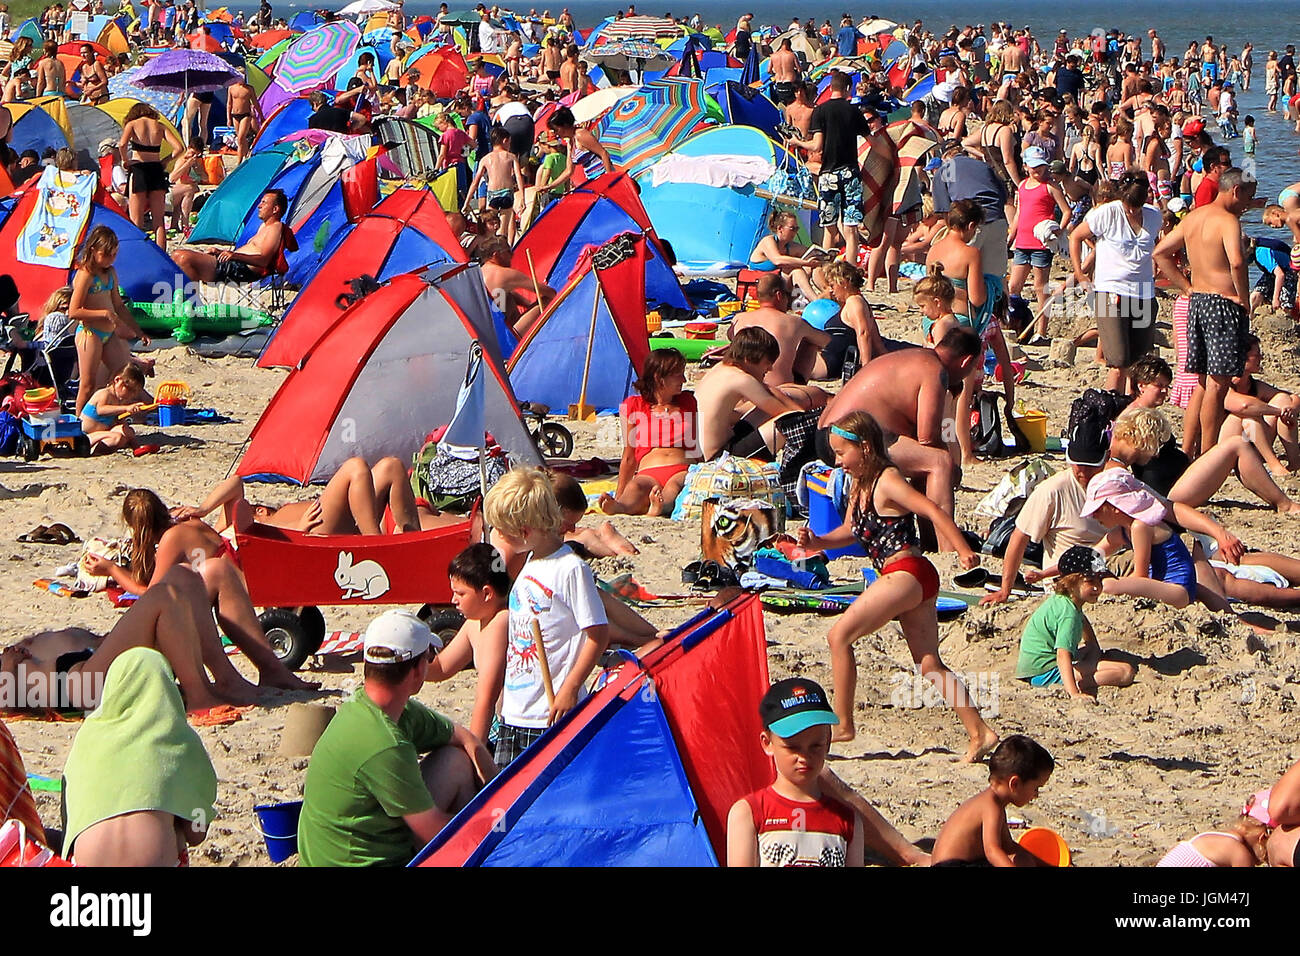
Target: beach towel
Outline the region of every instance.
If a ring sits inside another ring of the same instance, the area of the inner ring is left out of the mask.
[[[899,216],[919,207],[923,199],[920,173],[926,160],[939,147],[935,133],[917,126],[909,118],[889,125],[886,130],[895,144],[897,160],[896,180],[892,196],[891,214]]]
[[[62,173],[51,165],[45,168],[38,183],[39,199],[17,239],[17,259],[21,262],[64,269],[71,268],[74,255],[91,215],[93,198],[98,185],[98,177],[92,173]]]
[[[166,811],[186,821],[211,823],[216,792],[216,773],[198,735],[186,720],[185,709],[170,666],[162,654],[152,649],[139,647],[122,652],[109,667],[99,708],[91,713],[76,735],[64,769],[67,821],[64,855],[72,856],[77,837],[92,825],[123,813],[153,810]]]
[[[28,786],[24,765],[16,743],[4,723],[0,720],[0,824],[11,819],[22,824],[30,835],[41,843],[45,843],[45,835],[32,793]]]
[[[863,221],[860,228],[863,247],[874,247],[882,237],[886,220],[892,213],[892,200],[898,179],[898,155],[897,148],[890,134],[886,131],[862,141],[859,152],[863,183]]]

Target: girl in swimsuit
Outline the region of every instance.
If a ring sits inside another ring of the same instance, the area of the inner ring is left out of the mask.
[[[859,267],[844,260],[835,260],[825,266],[824,273],[830,296],[841,305],[839,313],[826,324],[824,330],[832,335],[832,341],[822,349],[820,364],[826,367],[814,369],[814,378],[837,378],[843,374],[845,355],[850,344],[856,346],[860,368],[889,350],[884,342],[870,306],[861,292],[866,279]]]
[[[620,413],[624,442],[616,493],[600,495],[599,506],[604,513],[660,516],[670,513],[681,490],[690,464],[701,457],[695,433],[698,412],[694,395],[682,391],[686,378],[686,362],[682,354],[674,350],[654,350],[646,360],[642,374],[635,386],[639,394],[631,396],[621,404]]]
[[[880,426],[865,412],[855,411],[832,426],[829,440],[838,464],[853,481],[851,504],[843,526],[823,536],[814,535],[807,527],[799,530],[799,544],[806,549],[841,548],[860,541],[879,575],[833,626],[829,634],[835,711],[840,721],[832,740],[845,741],[854,739],[856,671],[852,645],[858,638],[875,632],[891,621],[899,621],[915,666],[938,687],[970,736],[964,762],[976,762],[995,747],[999,737],[981,718],[961,681],[945,666],[939,656],[936,600],[939,590],[939,574],[919,549],[914,514],[931,520],[937,535],[957,551],[962,568],[975,568],[980,561],[950,517],[909,484],[888,459]]]
[[[150,342],[132,319],[117,290],[117,276],[113,266],[118,248],[118,238],[108,226],[101,225],[94,228],[78,252],[69,310],[70,318],[79,322],[76,337],[80,376],[75,411],[79,415],[95,391],[107,384],[110,375],[117,373],[131,361],[129,340],[139,340],[146,346]]]
[[[1268,855],[1268,842],[1273,829],[1249,814],[1241,814],[1227,832],[1213,831],[1202,833],[1173,847],[1155,866],[1162,867],[1206,868],[1215,867],[1252,867],[1266,862]]]
[[[145,380],[139,366],[128,364],[122,368],[108,385],[93,394],[80,413],[81,426],[91,443],[93,452],[136,447],[136,434],[129,424],[119,420],[122,416],[139,414],[152,400],[144,388]]]
[[[762,272],[781,271],[788,275],[808,300],[812,301],[822,296],[827,283],[818,258],[807,256],[807,249],[795,241],[799,227],[797,216],[787,210],[777,210],[773,212],[769,220],[770,235],[761,239],[749,257],[749,269]]]
[[[1136,151],[1132,142],[1134,131],[1133,124],[1121,116],[1115,122],[1115,137],[1105,152],[1107,178],[1113,182],[1117,182],[1131,166],[1135,165]]]

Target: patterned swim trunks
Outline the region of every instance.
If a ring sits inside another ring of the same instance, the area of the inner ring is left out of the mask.
[[[818,212],[820,222],[824,225],[836,225],[857,226],[862,224],[864,217],[862,208],[863,194],[861,177],[857,169],[846,168],[823,172],[818,176],[817,185],[819,203]]]
[[[1188,306],[1186,371],[1192,374],[1218,376],[1239,376],[1243,373],[1245,360],[1248,349],[1249,317],[1245,309],[1236,302],[1215,294],[1192,292]]]

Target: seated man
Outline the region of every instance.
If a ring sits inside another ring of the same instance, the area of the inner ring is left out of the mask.
[[[512,267],[513,253],[511,247],[503,238],[496,237],[484,240],[477,247],[483,280],[493,309],[501,314],[510,330],[521,339],[531,330],[542,310],[556,295],[555,290],[539,280],[534,290],[534,280],[529,274]],[[539,292],[542,302],[530,306]]]
[[[79,627],[39,633],[8,647],[0,655],[0,674],[8,675],[8,686],[22,684],[24,708],[44,707],[90,709],[97,704],[107,670],[117,656],[131,647],[150,647],[165,655],[176,677],[188,711],[198,711],[225,703],[250,705],[258,699],[258,691],[237,672],[223,650],[203,579],[186,565],[175,565],[135,601],[106,636],[100,637]],[[49,699],[50,690],[69,694],[61,699]],[[0,696],[0,707],[9,705]],[[210,681],[205,666],[213,673]]]
[[[956,438],[950,419],[945,426],[946,395],[960,393],[963,381],[977,366],[983,351],[979,337],[969,329],[958,325],[945,334],[933,349],[908,348],[886,353],[865,365],[828,404],[818,423],[817,441],[818,457],[831,464],[835,459],[828,440],[830,426],[854,411],[863,410],[872,416],[884,431],[890,458],[907,478],[924,480],[926,496],[949,515],[953,513],[955,487],[960,481],[960,471],[955,461]]]
[[[391,609],[370,622],[363,643],[364,683],[338,710],[314,748],[305,779],[298,837],[300,866],[401,866],[408,862],[497,771],[491,752],[466,729],[410,698],[424,686],[433,642],[430,630],[416,615],[405,609]]]
[[[711,460],[725,451],[737,456],[773,461],[776,448],[774,419],[787,412],[805,410],[804,406],[781,389],[765,384],[765,378],[779,357],[779,347],[776,339],[761,327],[751,326],[737,331],[720,364],[708,370],[700,379],[695,390],[699,420],[698,440],[705,459]]]
[[[752,327],[762,328],[771,334],[779,344],[777,361],[763,378],[768,386],[780,387],[805,410],[824,406],[828,397],[824,391],[806,384],[816,368],[818,358],[831,339],[830,334],[815,328],[799,316],[787,312],[791,299],[788,281],[780,273],[770,273],[761,277],[756,284],[756,298],[760,304],[758,309],[738,313],[729,330],[732,339],[742,329]]]
[[[173,258],[186,276],[193,281],[247,283],[258,281],[270,273],[274,268],[284,246],[293,242],[292,233],[281,221],[287,210],[288,202],[285,193],[279,189],[270,189],[263,194],[257,208],[257,214],[262,223],[258,230],[248,242],[233,251],[210,249],[207,253],[185,249],[175,251]]]

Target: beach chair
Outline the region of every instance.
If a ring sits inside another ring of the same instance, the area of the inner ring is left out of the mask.
[[[286,223],[282,225],[281,242],[269,271],[261,278],[248,283],[226,283],[227,287],[234,291],[236,304],[255,310],[266,308],[273,313],[283,313],[286,303],[286,277],[289,270],[287,254],[299,248],[295,235]],[[269,292],[269,307],[263,300],[263,292]]]

